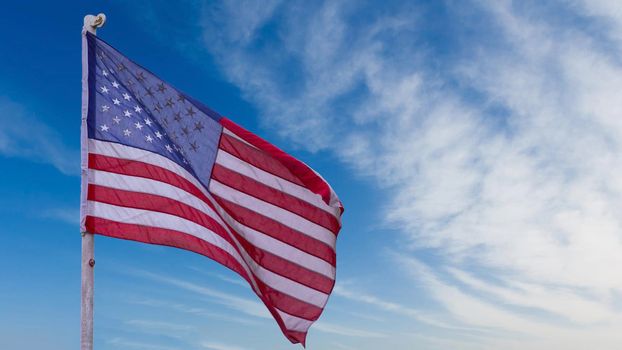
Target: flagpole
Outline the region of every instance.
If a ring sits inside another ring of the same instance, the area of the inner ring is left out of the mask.
[[[87,232],[85,225],[86,209],[87,179],[88,159],[87,140],[88,88],[88,48],[86,34],[88,32],[95,34],[97,29],[103,26],[106,20],[106,16],[100,13],[96,16],[92,15],[88,15],[84,17],[84,23],[82,31],[82,103],[81,142],[81,173],[82,181],[81,185],[80,226],[82,237],[81,278],[81,350],[93,350],[93,307],[94,285],[94,237],[92,233]]]

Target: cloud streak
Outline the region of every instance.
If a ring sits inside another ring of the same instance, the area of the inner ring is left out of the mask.
[[[156,344],[146,342],[142,342],[129,340],[125,338],[119,337],[116,337],[106,340],[106,343],[117,347],[136,349],[164,350],[179,350],[179,348],[175,347],[164,346]]]
[[[216,342],[202,342],[201,345],[203,348],[213,350],[249,350],[249,348],[246,348],[224,343]]]
[[[341,326],[342,325],[320,321],[313,326],[313,329],[322,332],[342,336],[349,337],[372,338],[383,338],[388,337],[388,335],[380,332],[372,331]]]
[[[178,312],[196,316],[213,318],[230,322],[238,323],[247,325],[256,323],[254,320],[243,317],[237,317],[214,312],[201,307],[193,306],[178,302],[141,297],[136,297],[134,298],[128,298],[126,301],[131,304],[138,305],[142,305],[151,307],[168,309]]]
[[[210,301],[219,303],[232,309],[247,315],[260,318],[272,318],[265,306],[258,302],[248,299],[234,296],[228,293],[223,292],[205,287],[200,285],[183,280],[163,275],[141,270],[136,270],[131,273],[150,280],[166,284],[196,293],[203,296],[208,297]]]
[[[622,152],[622,126],[617,115],[622,106],[617,91],[622,90],[622,65],[598,40],[609,36],[615,45],[620,45],[610,28],[618,28],[620,21],[611,2],[600,1],[586,18],[562,1],[547,8],[536,4],[518,7],[506,0],[494,3],[475,1],[447,8],[448,16],[487,39],[479,41],[460,32],[450,33],[473,45],[457,46],[451,57],[430,66],[435,47],[427,53],[417,41],[429,39],[415,33],[426,24],[420,19],[426,8],[403,6],[367,20],[366,25],[353,26],[349,19],[360,13],[350,2],[329,2],[302,12],[295,6],[272,7],[253,22],[256,34],[262,30],[262,23],[278,23],[281,34],[266,54],[252,45],[255,34],[244,33],[245,40],[233,42],[212,29],[204,34],[215,57],[227,56],[220,62],[229,79],[259,106],[266,125],[275,125],[279,134],[311,150],[328,149],[363,174],[367,174],[396,193],[389,201],[385,221],[402,231],[414,250],[433,247],[447,266],[463,266],[476,269],[485,277],[515,281],[519,292],[480,284],[460,273],[455,276],[474,289],[486,289],[503,303],[544,310],[572,323],[614,322],[610,294],[622,291],[622,277],[609,267],[622,265],[622,223],[615,211],[622,203],[621,166],[617,160]],[[543,322],[460,294],[459,289],[439,288],[448,294],[441,302],[464,324],[486,327],[502,324],[504,328],[538,336],[541,329],[558,329]],[[602,36],[554,19],[553,7],[580,20],[607,22]],[[358,300],[393,312],[397,305],[358,295]],[[485,311],[469,314],[457,304],[449,303],[451,296]],[[297,82],[284,80],[286,74],[297,74]],[[219,24],[208,10],[206,22]],[[568,333],[558,332],[560,338],[569,339]],[[584,1],[574,5],[589,7]]]
[[[79,152],[66,146],[59,134],[54,130],[34,116],[28,113],[22,106],[7,98],[0,96],[0,122],[3,126],[0,130],[0,154],[11,157],[18,157],[28,159],[40,163],[50,164],[63,173],[69,175],[79,175]]]
[[[253,9],[253,3],[238,1],[226,6],[204,5],[201,40],[227,77],[259,109],[263,125],[301,148],[331,152],[358,173],[373,179],[388,195],[384,204],[384,224],[401,232],[405,248],[400,251],[400,260],[422,275],[413,277],[425,287],[413,287],[413,291],[424,290],[446,310],[445,318],[436,323],[495,330],[486,345],[520,349],[520,341],[498,339],[498,333],[511,334],[532,348],[579,348],[594,338],[602,348],[611,348],[618,340],[615,329],[620,326],[620,311],[615,302],[622,292],[622,275],[610,267],[622,265],[622,222],[616,210],[622,206],[622,163],[622,124],[620,120],[622,81],[622,47],[620,5],[614,1],[555,1],[550,3],[472,0],[464,2],[445,2],[439,19],[427,5],[390,4],[382,11],[373,11],[353,1],[314,3],[311,7],[292,3],[271,2],[260,10],[236,12],[238,8]],[[421,320],[420,312],[393,303],[338,287],[335,294],[393,313],[404,313]],[[432,270],[413,257],[421,250],[432,251],[439,261]],[[441,30],[434,23],[447,23]],[[266,31],[277,34],[268,38]]]

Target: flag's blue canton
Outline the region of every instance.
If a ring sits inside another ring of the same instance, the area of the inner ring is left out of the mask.
[[[178,91],[143,68],[132,62],[110,46],[93,35],[88,34],[89,66],[89,111],[87,121],[89,138],[114,142],[155,152],[174,161],[196,176],[207,187],[216,155],[222,127],[218,121],[221,116]]]

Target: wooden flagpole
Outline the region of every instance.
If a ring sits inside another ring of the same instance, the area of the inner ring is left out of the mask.
[[[106,20],[106,16],[100,13],[98,16],[90,15],[84,16],[84,23],[82,31],[82,113],[81,136],[81,174],[82,178],[81,193],[81,220],[82,246],[81,271],[81,350],[93,350],[93,307],[94,285],[94,237],[92,233],[87,232],[85,227],[86,207],[88,155],[87,144],[87,129],[88,99],[88,47],[86,37],[87,31],[95,35],[97,29],[103,26]]]

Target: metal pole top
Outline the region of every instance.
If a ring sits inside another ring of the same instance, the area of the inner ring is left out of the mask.
[[[84,18],[84,24],[83,29],[94,34],[96,33],[97,28],[99,28],[103,27],[106,21],[106,15],[102,13],[97,14],[99,15],[86,15]]]

